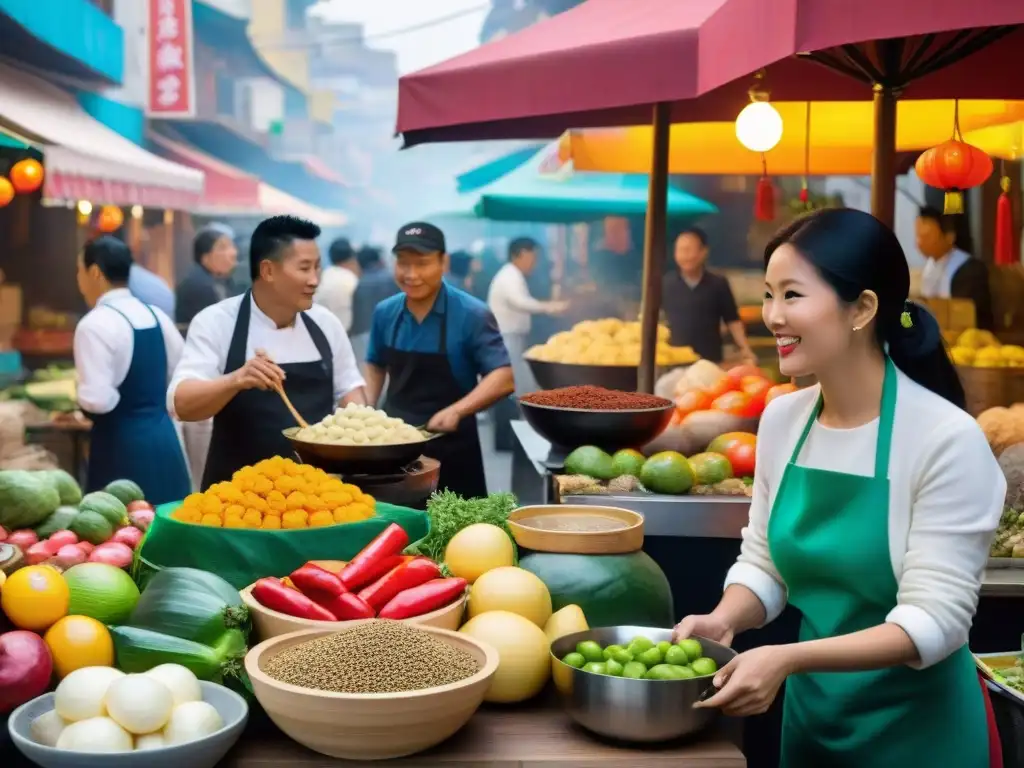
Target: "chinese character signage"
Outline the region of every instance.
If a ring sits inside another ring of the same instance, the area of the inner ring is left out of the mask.
[[[147,115],[156,118],[193,118],[196,110],[192,13],[192,0],[149,0],[147,33],[149,73]]]

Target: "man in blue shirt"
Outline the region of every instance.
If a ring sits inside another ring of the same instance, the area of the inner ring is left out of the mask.
[[[486,496],[487,488],[475,415],[515,391],[509,355],[494,317],[486,304],[444,281],[447,248],[442,230],[428,223],[415,221],[400,228],[393,251],[396,257],[395,278],[402,292],[378,304],[372,318],[365,375],[368,402],[376,404],[386,380],[389,387],[384,408],[391,416],[445,435],[425,445],[426,454],[441,461],[438,489],[446,488],[467,498]]]
[[[175,308],[175,295],[162,278],[137,263],[133,263],[130,270],[128,282],[128,288],[130,293],[141,302],[158,308],[170,317],[174,318]]]

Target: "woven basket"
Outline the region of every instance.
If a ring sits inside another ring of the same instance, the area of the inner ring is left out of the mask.
[[[962,366],[956,367],[965,391],[968,412],[975,416],[992,407],[1007,407],[1016,403],[1024,402],[1024,369],[1016,368],[985,368]]]

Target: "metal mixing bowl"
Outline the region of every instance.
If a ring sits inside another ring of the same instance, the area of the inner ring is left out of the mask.
[[[718,716],[717,710],[694,709],[693,705],[712,685],[712,677],[665,681],[621,678],[584,672],[559,661],[583,640],[594,640],[603,647],[613,644],[627,645],[632,638],[641,635],[656,643],[671,638],[671,629],[628,626],[593,629],[565,636],[552,643],[551,652],[555,659],[555,677],[560,699],[568,715],[582,727],[602,736],[629,742],[661,742],[696,733],[712,724]],[[713,641],[698,638],[706,655],[722,667],[736,655],[736,651]]]

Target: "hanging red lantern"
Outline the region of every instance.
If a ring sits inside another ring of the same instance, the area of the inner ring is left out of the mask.
[[[946,191],[944,213],[949,214],[963,214],[963,191],[981,184],[993,173],[993,164],[990,157],[984,151],[955,138],[923,152],[914,166],[918,176],[928,185]]]
[[[998,266],[1007,266],[1020,262],[1020,256],[1017,244],[1012,205],[1012,201],[1009,194],[1011,183],[1010,177],[1003,175],[1000,184],[1002,191],[997,201],[995,230],[994,253],[994,263]]]
[[[758,181],[755,191],[755,204],[754,206],[755,218],[760,221],[769,222],[775,220],[775,203],[774,186],[767,172],[766,161],[762,153],[763,174]]]
[[[8,178],[0,177],[0,208],[7,206],[15,197],[15,190]]]
[[[43,182],[44,172],[42,165],[36,159],[28,158],[15,163],[10,169],[10,179],[16,191],[22,194],[32,193],[39,189]]]
[[[100,232],[107,233],[112,233],[118,230],[122,226],[124,219],[123,214],[120,208],[116,206],[109,205],[103,207],[100,211],[97,221],[97,228]]]

